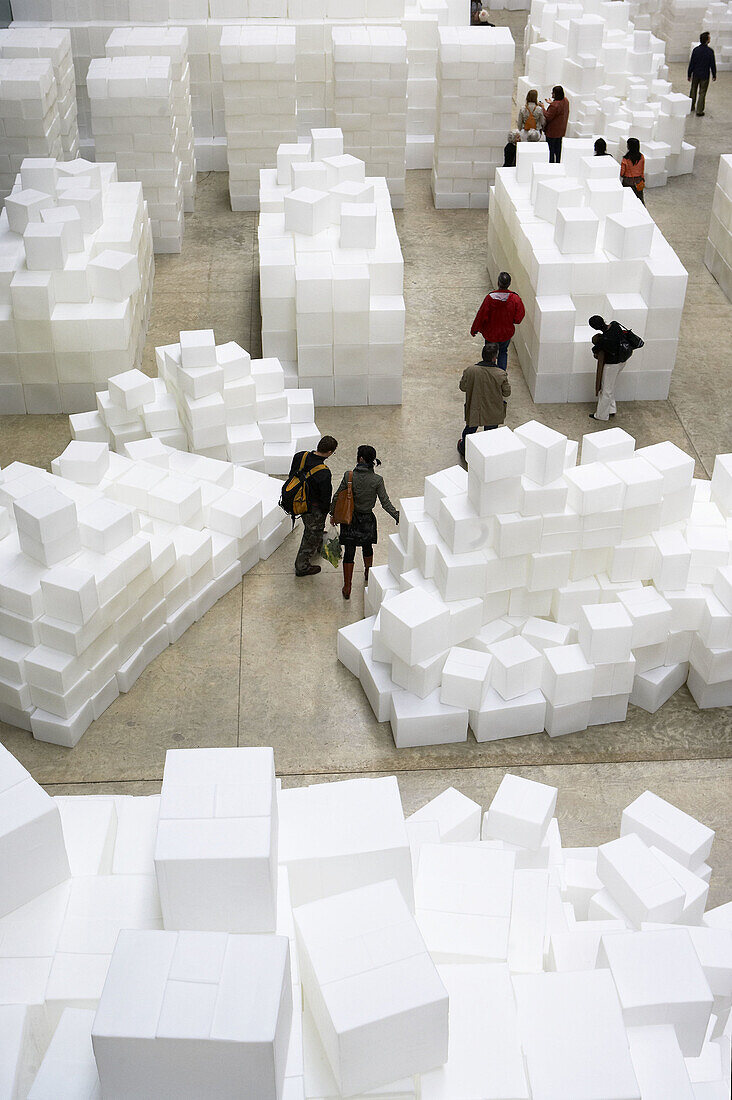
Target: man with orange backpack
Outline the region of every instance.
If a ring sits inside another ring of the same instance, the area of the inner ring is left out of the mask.
[[[288,477],[284,483],[280,499],[280,507],[294,520],[299,517],[303,520],[304,532],[295,563],[295,573],[297,577],[311,576],[321,572],[321,567],[312,564],[311,558],[320,551],[322,547],[326,517],[330,507],[332,492],[332,478],[326,462],[336,451],[338,444],[333,436],[323,436],[315,451],[302,451],[294,455]]]

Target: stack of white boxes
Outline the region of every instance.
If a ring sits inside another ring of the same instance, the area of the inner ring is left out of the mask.
[[[45,58],[16,57],[7,59],[0,57],[0,200],[9,193],[23,160],[28,157],[62,157],[61,125],[56,84],[52,62]]]
[[[436,77],[439,42],[439,1],[431,5],[430,0],[417,0],[406,8],[402,24],[407,37],[408,75],[407,93],[408,101],[406,157],[408,169],[431,168],[434,154],[434,136],[436,120],[437,86]],[[446,21],[443,14],[442,22]]]
[[[73,441],[52,465],[53,474],[17,462],[0,473],[0,604],[0,645],[3,657],[0,673],[0,719],[32,731],[35,738],[73,747],[94,719],[135,682],[145,667],[242,578],[242,574],[278,547],[292,526],[277,505],[281,484],[263,474],[209,458],[168,448],[157,440],[126,444],[129,457],[111,453],[105,443]],[[125,390],[132,404],[136,389]],[[141,385],[153,386],[152,380],[142,377]]]
[[[160,376],[151,380],[136,369],[110,379],[110,389],[96,393],[97,411],[70,417],[73,439],[104,443],[123,454],[128,443],[153,438],[168,446],[222,460],[270,474],[287,475],[294,452],[315,448],[321,436],[314,420],[313,391],[285,388],[284,370],[277,359],[251,360],[249,354],[233,342],[215,347],[213,330],[181,333],[181,343],[155,349]]]
[[[662,0],[653,20],[653,30],[666,44],[666,51],[669,62],[687,62],[689,54],[689,42],[697,42],[702,29],[706,29],[705,18],[708,0]]]
[[[224,26],[221,36],[221,63],[224,86],[224,100],[231,203],[233,210],[257,210],[259,171],[272,162],[276,150],[281,143],[296,141],[295,52],[295,28],[282,25],[238,26]]]
[[[622,188],[612,157],[594,157],[592,138],[564,140],[561,164],[549,165],[547,143],[519,143],[516,168],[497,170],[488,229],[488,269],[494,282],[501,270],[512,272],[512,288],[522,296],[528,313],[513,338],[523,372],[535,402],[589,402],[595,399],[596,363],[592,355],[590,317],[597,314],[633,329],[646,343],[632,355],[618,379],[617,400],[665,400],[676,356],[688,273],[632,190]]]
[[[695,148],[683,140],[690,103],[688,96],[673,92],[666,68],[663,43],[645,30],[637,29],[629,19],[629,6],[596,0],[580,9],[559,12],[556,6],[533,0],[525,37],[526,73],[518,82],[517,101],[522,104],[530,88],[538,89],[541,97],[551,98],[552,85],[562,84],[570,103],[568,135],[572,137],[604,136],[611,154],[621,160],[629,136],[639,138],[645,158],[647,187],[666,185],[668,177],[692,172]]]
[[[343,152],[343,135],[339,129],[314,129],[309,142],[281,145],[277,152],[277,168],[261,172],[259,240],[260,287],[263,353],[280,358],[292,383],[312,387],[315,405],[401,404],[404,337],[403,260],[385,178],[365,176],[365,163]]]
[[[505,427],[467,437],[468,472],[457,466],[426,477],[424,496],[401,501],[400,533],[390,537],[389,563],[370,572],[365,619],[338,631],[338,657],[361,682],[379,722],[390,720],[396,747],[466,741],[469,724],[479,742],[542,732],[557,736],[624,719],[629,701],[653,713],[686,681],[698,706],[705,708],[732,704],[732,573],[731,562],[732,455],[717,456],[712,482],[693,482],[694,460],[670,442],[637,449],[631,436],[617,428],[583,436],[581,464],[576,466],[577,444],[534,420],[513,431]]]
[[[403,208],[405,191],[407,112],[407,38],[402,28],[370,26],[355,27],[335,25],[332,29],[334,86],[333,97],[333,114],[336,126],[343,131],[346,152],[364,161],[370,176],[385,176],[394,208]]]
[[[142,184],[151,222],[155,252],[172,253],[181,251],[184,228],[183,169],[177,137],[171,61],[169,57],[117,56],[93,60],[88,69],[87,85],[92,111],[92,128],[95,140],[96,161],[116,162],[120,181],[138,180]]]
[[[71,38],[68,30],[44,28],[0,30],[0,58],[44,58],[51,61],[54,73],[61,134],[61,140],[64,159],[75,159],[79,154],[79,137],[75,88],[75,78],[71,47]]]
[[[705,264],[720,286],[728,299],[732,300],[732,155],[727,154],[720,157],[718,175],[713,199],[709,233],[705,253]]]
[[[105,48],[108,57],[126,56],[130,57],[163,56],[170,58],[173,99],[173,110],[176,132],[176,153],[182,163],[182,182],[185,212],[193,212],[195,203],[196,171],[190,85],[190,67],[188,59],[188,31],[183,27],[135,27],[115,29],[108,39]]]
[[[712,34],[712,47],[715,52],[717,71],[732,71],[732,0],[716,0],[707,7],[703,22],[703,28]],[[699,43],[696,35],[691,43],[690,50]]]
[[[118,183],[115,164],[93,164],[81,159],[63,162],[48,158],[25,158],[14,189],[0,215],[0,252],[4,274],[0,287],[0,413],[70,413],[94,408],[95,390],[116,372],[131,369],[141,361],[151,304],[153,264],[150,224],[139,183]]]
[[[437,208],[487,208],[495,169],[503,164],[503,150],[511,119],[513,81],[514,41],[508,28],[488,27],[468,27],[440,27],[439,34],[438,91],[432,183],[434,201]]]
[[[562,841],[557,788],[507,773],[486,806],[449,787],[405,820],[395,777],[320,784],[275,792],[272,749],[196,749],[168,753],[161,797],[75,796],[51,799],[0,746],[0,878],[7,907],[0,919],[0,1079],[4,1095],[40,1100],[61,1096],[241,1096],[249,1100],[330,1099],[457,1100],[466,1097],[595,1096],[616,1100],[642,1097],[727,1099],[729,1090],[732,988],[732,905],[708,906],[713,830],[642,786],[617,822],[588,822],[594,834],[612,838],[596,847],[571,847]],[[171,884],[177,889],[178,912],[170,910]],[[577,1044],[587,1057],[567,1057]]]

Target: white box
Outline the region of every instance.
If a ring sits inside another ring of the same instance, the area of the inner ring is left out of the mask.
[[[509,774],[505,774],[484,818],[482,832],[483,839],[494,838],[533,849],[540,848],[556,806],[557,788]]]

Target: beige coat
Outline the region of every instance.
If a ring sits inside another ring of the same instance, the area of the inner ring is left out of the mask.
[[[460,390],[466,394],[465,403],[465,422],[468,427],[493,426],[502,424],[505,419],[505,401],[511,394],[511,387],[507,377],[507,373],[495,365],[486,364],[482,361],[465,369],[459,385]]]

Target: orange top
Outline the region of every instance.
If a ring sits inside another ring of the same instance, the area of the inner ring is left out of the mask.
[[[627,156],[622,159],[620,172],[621,178],[626,177],[632,179],[644,178],[645,168],[645,160],[643,155],[641,154],[639,161],[634,165]]]

